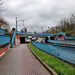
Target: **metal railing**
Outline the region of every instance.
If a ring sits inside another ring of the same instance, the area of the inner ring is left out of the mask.
[[[0,45],[5,44],[10,42],[10,36],[2,35],[0,35]]]
[[[32,44],[42,50],[54,55],[65,60],[74,64],[75,64],[75,47],[71,47],[63,46],[52,44],[47,44],[34,42],[32,40]]]
[[[2,29],[0,29],[0,34],[4,34],[6,32]]]
[[[56,40],[48,40],[48,42],[53,43],[62,44],[66,45],[64,44],[71,45],[75,45],[75,41],[68,41],[64,40],[66,41]]]
[[[32,33],[28,32],[21,32],[18,34],[27,35],[56,35],[53,33],[40,33],[36,32]]]

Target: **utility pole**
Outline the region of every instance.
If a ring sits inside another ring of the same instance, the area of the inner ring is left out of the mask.
[[[17,20],[17,16],[16,19],[16,31],[17,29],[17,22],[19,21],[23,21],[23,27],[24,25],[24,21],[27,19],[21,20]]]
[[[16,31],[17,29],[17,16],[16,18]]]
[[[23,21],[23,25],[24,27],[24,22],[26,19],[22,20],[18,20],[20,21]]]

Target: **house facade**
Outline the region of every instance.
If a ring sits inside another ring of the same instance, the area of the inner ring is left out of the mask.
[[[32,27],[32,26],[28,28],[27,31],[27,32],[32,33],[36,32],[35,31]]]

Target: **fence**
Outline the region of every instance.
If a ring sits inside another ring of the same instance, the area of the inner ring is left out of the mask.
[[[66,44],[71,45],[75,45],[75,41],[66,41],[54,40],[48,40],[48,42],[61,44]]]
[[[32,33],[26,32],[21,32],[18,34],[30,35],[56,35],[53,33],[40,33],[36,32],[34,33],[30,32]]]
[[[7,43],[11,42],[10,41],[10,36],[2,35],[0,35],[0,45]]]
[[[4,34],[6,32],[2,29],[0,29],[0,34]]]
[[[73,47],[65,47],[57,45],[51,44],[37,43],[32,41],[32,44],[40,49],[41,49],[45,51],[58,57],[70,62],[74,64],[75,64],[75,47],[71,48]]]
[[[2,35],[0,35],[0,57],[4,55],[8,50],[9,52],[10,44],[7,43],[10,43],[10,36]]]

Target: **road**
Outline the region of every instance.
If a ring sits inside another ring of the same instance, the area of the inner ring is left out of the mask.
[[[1,59],[0,60],[0,75],[51,75],[46,69],[35,57],[30,51],[27,46],[27,44],[21,44],[16,47],[11,49],[12,50],[8,52],[10,53],[6,53],[8,54],[6,55]]]

